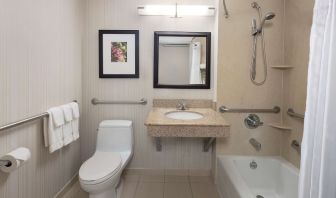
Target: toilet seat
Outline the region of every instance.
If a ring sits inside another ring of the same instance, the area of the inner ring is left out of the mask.
[[[79,171],[79,178],[83,184],[92,185],[98,184],[103,182],[107,180],[115,175],[120,171],[122,164],[122,160],[120,154],[115,152],[105,152],[97,151],[91,158],[84,162]]]

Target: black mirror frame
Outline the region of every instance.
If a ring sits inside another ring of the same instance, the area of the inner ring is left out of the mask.
[[[154,76],[153,87],[156,88],[161,88],[182,89],[210,89],[210,85],[211,81],[210,79],[211,73],[210,75],[211,69],[211,32],[185,32],[165,31],[155,31],[154,34],[154,73],[153,71]],[[179,85],[159,84],[158,74],[159,76],[159,40],[160,36],[167,36],[188,37],[205,37],[206,39],[206,77],[205,84],[195,84]]]

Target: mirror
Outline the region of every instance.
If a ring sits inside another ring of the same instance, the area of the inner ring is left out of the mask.
[[[210,89],[210,66],[211,32],[163,32],[159,31],[154,33],[154,88],[168,88],[191,89]]]

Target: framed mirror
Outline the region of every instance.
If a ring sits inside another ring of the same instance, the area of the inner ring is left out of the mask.
[[[211,37],[211,32],[176,32],[156,31],[154,34],[154,88],[165,88],[188,89],[210,89],[210,81]]]

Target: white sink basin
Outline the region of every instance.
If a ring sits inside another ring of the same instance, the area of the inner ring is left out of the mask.
[[[181,120],[194,120],[203,118],[204,116],[200,113],[189,111],[170,111],[172,112],[168,112],[164,115],[167,117],[172,119]]]

